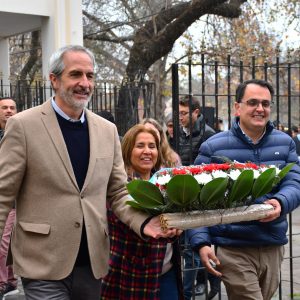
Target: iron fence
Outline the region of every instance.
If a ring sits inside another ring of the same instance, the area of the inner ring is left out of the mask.
[[[142,118],[150,117],[156,117],[155,106],[155,97],[154,89],[155,87],[153,82],[132,83],[128,82],[119,86],[105,82],[96,83],[91,101],[88,104],[88,108],[97,113],[104,110],[111,112],[114,117],[120,135],[122,135],[133,125],[139,122]],[[8,96],[15,100],[19,112],[24,110],[41,104],[54,94],[52,87],[48,81],[38,80],[30,83],[28,80],[12,80],[8,83],[5,83],[2,78],[0,81],[0,97]]]
[[[181,95],[192,95],[198,97],[205,114],[205,108],[210,107],[213,111],[213,119],[208,119],[216,128],[218,119],[222,118],[225,129],[230,127],[231,121],[234,113],[233,108],[236,87],[239,83],[251,78],[263,79],[268,81],[273,85],[275,92],[274,99],[274,108],[272,109],[271,118],[277,124],[281,123],[285,125],[286,129],[290,129],[293,124],[299,125],[300,121],[300,68],[299,57],[294,61],[288,56],[286,61],[282,62],[278,55],[273,60],[269,60],[265,57],[258,57],[252,56],[246,60],[242,60],[238,57],[228,55],[226,61],[213,60],[209,54],[202,53],[198,61],[194,61],[192,56],[185,62],[172,65],[172,89],[173,109],[175,117],[178,117],[178,100]]]

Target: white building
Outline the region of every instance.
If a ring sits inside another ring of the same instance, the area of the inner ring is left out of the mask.
[[[0,72],[2,72],[4,83],[8,78],[10,73],[9,66],[9,51],[8,38],[14,35],[28,32],[36,30],[41,30],[42,51],[43,77],[48,77],[48,61],[51,54],[60,47],[69,44],[74,44],[83,45],[82,6],[81,0],[0,0]]]

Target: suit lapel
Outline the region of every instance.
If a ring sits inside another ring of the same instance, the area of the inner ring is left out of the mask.
[[[89,132],[90,151],[89,164],[88,169],[82,191],[85,189],[92,176],[96,162],[97,156],[97,152],[99,145],[99,136],[97,132],[97,125],[94,118],[92,114],[89,110],[85,109]]]
[[[55,146],[60,157],[62,161],[62,164],[66,169],[71,179],[75,185],[78,190],[78,187],[71,162],[69,156],[67,148],[60,128],[58,123],[57,118],[51,104],[51,98],[41,106],[42,110],[42,115],[41,117],[46,129],[47,130],[52,141]]]

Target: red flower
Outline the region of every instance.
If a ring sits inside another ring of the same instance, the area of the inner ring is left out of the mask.
[[[180,168],[182,169],[173,169],[172,175],[174,176],[177,175],[186,175],[187,173],[186,169]]]
[[[189,172],[190,171],[192,175],[196,175],[201,173],[203,172],[203,168],[199,166],[193,166],[189,168]]]

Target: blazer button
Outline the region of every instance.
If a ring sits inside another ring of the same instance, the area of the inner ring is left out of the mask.
[[[81,226],[80,222],[75,222],[75,228],[79,228]]]

